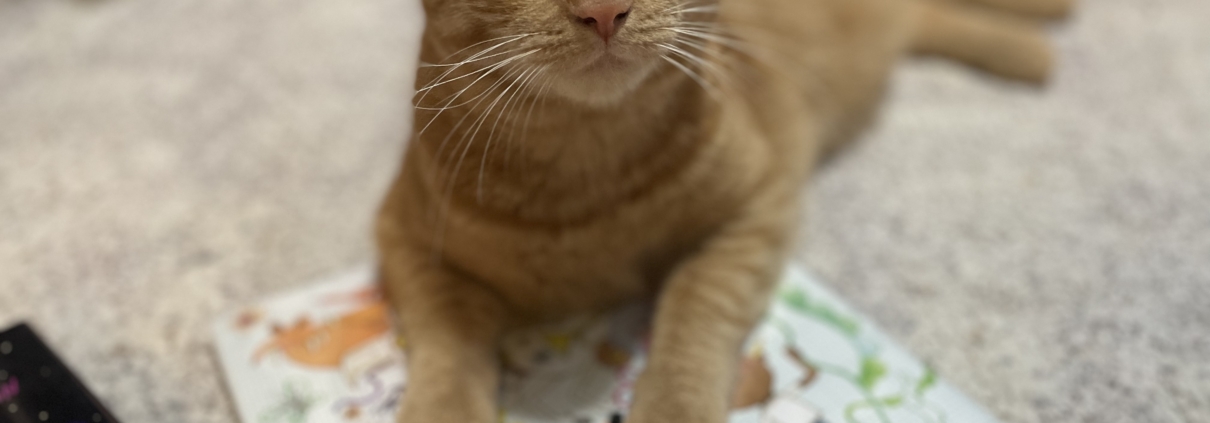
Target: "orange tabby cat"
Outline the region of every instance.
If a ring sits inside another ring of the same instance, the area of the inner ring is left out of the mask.
[[[765,310],[799,217],[800,191],[813,165],[825,151],[853,138],[873,113],[893,64],[908,52],[947,56],[1000,75],[1035,82],[1043,82],[1051,66],[1051,51],[1032,18],[1060,16],[1070,8],[1066,0],[648,0],[424,0],[427,20],[417,84],[415,128],[401,171],[382,208],[377,227],[381,272],[407,342],[410,385],[399,416],[403,423],[487,423],[495,420],[501,334],[521,325],[597,311],[644,298],[657,299],[649,363],[637,384],[629,420],[638,423],[723,422],[737,373],[741,343]]]

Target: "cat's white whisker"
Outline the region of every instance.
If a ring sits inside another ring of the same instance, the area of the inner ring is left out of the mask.
[[[512,57],[492,66],[487,72],[477,78],[467,86],[452,96],[441,109],[436,111],[436,113],[425,126],[422,130],[418,132],[417,137],[423,134],[444,111],[450,109],[453,102],[464,93],[471,88],[481,80],[489,75],[513,62],[540,51],[540,49],[535,49],[528,52]],[[452,107],[459,107],[473,101],[473,99],[466,102]]]
[[[465,145],[455,165],[451,170],[447,172],[448,180],[442,196],[443,200],[443,211],[440,215],[440,220],[438,224],[439,235],[443,235],[437,240],[437,250],[439,251],[443,236],[449,209],[452,205],[453,197],[453,193],[460,170],[477,136],[488,116],[504,95],[509,92],[519,79],[514,79],[512,83],[503,91],[497,96],[484,112],[480,113],[476,120],[472,125],[475,129],[471,132],[464,133],[464,137],[460,140],[460,144],[464,143]]]
[[[500,47],[527,37],[527,34],[522,36],[516,36],[487,48],[479,52],[456,64],[452,67],[448,69],[436,78],[427,86],[418,90],[417,94],[424,92],[421,96],[412,103],[419,105],[427,95],[427,91],[436,86],[444,83],[443,80],[463,65],[479,60],[480,57]],[[455,79],[461,79],[461,77]]]
[[[517,97],[523,92],[529,90],[535,80],[545,72],[547,66],[535,66],[532,73],[518,87],[518,88],[506,103],[497,119],[489,136],[488,144],[485,148],[485,154],[481,163],[477,192],[477,198],[482,202],[482,191],[484,174],[484,170],[487,165],[487,161],[492,155],[490,152],[491,144],[495,139],[496,125],[499,125],[501,118],[506,114],[511,116],[511,122],[507,125],[512,128],[509,132],[508,143],[511,146],[512,137],[516,135],[516,126],[518,117],[513,111],[519,108],[525,96]],[[533,97],[532,92],[529,97]],[[518,99],[514,103],[514,98]]]
[[[717,6],[703,1],[690,1],[687,2],[675,4],[663,10],[664,13],[672,12],[675,13],[690,9],[703,8],[717,8]]]
[[[712,97],[720,98],[712,86],[708,83],[698,74],[692,70],[667,56],[661,55],[661,58],[679,69],[701,86],[706,92],[710,93]]]
[[[487,69],[488,73],[492,71],[522,58],[538,51],[540,49],[533,49],[526,52],[509,58],[480,70],[466,74],[468,75],[461,76],[455,79],[459,79],[482,72]],[[449,107],[459,107],[466,103],[460,103],[459,105],[451,106]],[[461,94],[465,89],[457,93]],[[486,77],[486,74],[482,75]],[[452,82],[452,80],[446,82]]]
[[[736,37],[728,28],[719,27],[718,25],[708,25],[704,24],[700,25],[696,25],[689,23],[685,23],[679,25],[668,27],[668,29],[678,33],[691,32],[705,35],[709,35],[721,41],[725,41],[731,43],[743,43],[740,38]]]
[[[505,79],[501,78],[487,87],[484,91],[470,100],[471,101],[482,98],[488,93],[492,92],[497,86],[503,83]],[[442,112],[449,109],[447,106],[438,110],[426,125],[417,135],[418,138],[426,132],[429,126],[433,124],[435,120],[439,117]],[[439,153],[448,141],[453,132],[452,130],[451,133],[444,138],[438,151]],[[470,114],[464,114],[462,118],[454,125],[455,131]],[[459,96],[460,96],[463,91],[459,92],[450,97],[450,103]],[[478,82],[476,79],[471,86]],[[493,68],[493,71],[500,68]],[[421,110],[427,110],[422,108]]]
[[[422,110],[432,110],[439,111],[451,109],[461,107],[466,105],[473,101],[486,94],[482,93],[478,95],[460,103],[451,105],[448,101],[446,105],[439,108],[435,108],[417,107],[415,108]],[[455,98],[463,92],[460,91],[459,93],[455,94]]]
[[[742,60],[733,60],[728,57],[727,49],[711,48],[721,46],[718,44],[709,44],[704,41],[698,41],[692,38],[679,38],[675,42],[700,51],[704,54],[709,55],[717,59],[713,61],[729,71],[718,76],[727,84],[734,87],[737,80],[750,84],[759,82],[753,78],[753,73],[760,73],[762,69],[755,67],[754,63]],[[745,52],[739,52],[754,58],[757,62],[766,63],[761,59],[756,57]],[[732,52],[736,49],[730,49]]]
[[[434,259],[438,258],[444,242],[444,236],[449,210],[452,206],[453,196],[453,190],[456,185],[457,176],[465,157],[473,143],[473,136],[468,139],[469,132],[464,132],[463,136],[459,141],[452,154],[456,154],[459,147],[465,145],[459,158],[454,168],[444,173],[447,179],[441,199],[438,204],[438,213],[436,230],[434,236]],[[445,138],[435,157],[440,157],[446,143],[457,131],[466,118],[474,113],[466,113]],[[480,125],[495,104],[494,101],[485,112],[478,114],[471,126]],[[488,92],[493,90],[512,75],[512,71],[488,88]],[[476,107],[488,98],[485,97],[473,106]],[[497,102],[507,90],[496,97]]]
[[[497,113],[496,119],[488,135],[487,141],[484,147],[484,151],[481,156],[481,160],[477,183],[476,194],[477,201],[482,203],[483,197],[483,184],[484,172],[490,152],[491,146],[495,138],[496,131],[502,117],[510,112],[512,105],[518,94],[522,91],[528,83],[536,74],[537,68],[531,66],[528,70],[519,77],[520,85],[513,92],[501,107],[501,111]]]
[[[465,51],[480,45],[504,39],[518,39],[539,34],[536,32],[529,33],[517,34],[502,36],[482,41],[472,44],[446,56],[442,60],[443,62]]]
[[[536,95],[532,97],[529,108],[526,114],[525,123],[522,129],[521,135],[522,139],[527,137],[533,111],[538,102],[539,97],[544,101],[546,100],[544,96],[554,80],[548,77],[543,84],[537,91]],[[546,70],[550,67],[545,65],[542,69],[542,76],[546,76]],[[509,142],[511,143],[513,137],[510,137]]]
[[[784,73],[786,69],[812,68],[810,65],[791,59],[792,55],[779,54],[769,49],[757,44],[750,43],[741,38],[724,33],[734,32],[715,26],[705,26],[692,29],[680,27],[672,27],[668,29],[684,37],[707,41],[744,55],[756,62],[766,66],[761,71]],[[752,68],[753,64],[745,61],[731,61],[730,63]],[[798,77],[787,77],[786,81],[796,81],[802,78],[800,73]]]
[[[498,95],[488,106],[488,107],[477,116],[474,123],[471,124],[473,131],[468,128],[468,132],[464,132],[463,137],[459,140],[460,145],[466,143],[460,156],[452,171],[449,183],[452,190],[452,184],[456,179],[463,162],[465,159],[479,132],[494,109],[501,99],[510,92],[513,88],[524,75],[524,71],[522,74],[515,78],[511,78],[512,82],[502,91]]]
[[[529,110],[527,111],[525,121],[521,133],[521,138],[524,139],[528,138],[529,131],[533,112],[540,98],[543,109],[547,99],[546,95],[553,82],[553,78],[547,77],[543,85],[531,99]],[[509,166],[511,155],[513,138],[516,134],[516,127],[514,131],[507,141],[508,148],[505,153],[505,166]],[[546,76],[545,73],[549,66],[543,66],[543,76]]]
[[[424,66],[428,68],[441,68],[456,67],[496,57],[524,49],[523,47],[521,48],[513,49],[500,52],[489,55],[476,58],[470,58],[462,61],[444,64],[435,64]],[[428,85],[424,88],[418,89],[417,92],[428,89]]]
[[[772,54],[739,38],[723,34],[721,28],[711,28],[692,29],[673,27],[667,29],[679,35],[678,41],[687,42],[694,39],[712,43],[743,55],[758,62],[768,65],[778,62],[778,55]],[[750,64],[741,62],[740,64],[750,66]]]
[[[687,27],[693,27],[704,28],[717,29],[722,30],[723,28],[719,24],[715,22],[695,21],[686,21],[678,23],[678,26]]]
[[[507,81],[518,71],[510,70],[501,78],[491,85],[482,93],[475,97],[480,99],[472,108],[477,107],[489,98],[490,94],[496,89]],[[459,119],[440,144],[435,156],[440,158],[446,146],[462,125],[474,113],[464,113],[461,119]],[[451,155],[455,154],[458,148],[461,144],[461,139],[458,145],[454,146],[454,151]]]
[[[726,74],[712,62],[678,47],[660,42],[660,46],[696,64],[701,68],[707,71],[714,72],[718,76],[722,76]]]
[[[718,49],[713,49],[708,45],[702,42],[695,41],[691,39],[686,39],[678,38],[672,42],[677,45],[682,45],[688,48],[699,51],[704,55],[714,58],[721,59],[725,58],[724,52]],[[716,66],[714,62],[720,62],[725,64],[726,60],[709,60],[705,57],[699,56],[705,64],[712,68]],[[682,54],[692,54],[688,49],[682,49]]]
[[[719,9],[717,6],[701,6],[697,7],[694,7],[678,10],[677,9],[676,13],[681,14],[710,14],[717,13]]]
[[[712,23],[705,23],[683,22],[676,25],[664,27],[660,29],[671,31],[679,35],[695,35],[711,39],[709,40],[735,47],[747,48],[746,43],[739,38],[732,35],[728,29]]]
[[[416,90],[416,93],[421,93],[432,89],[438,86],[464,78],[483,71],[483,68],[452,79],[443,80],[443,78],[453,72],[456,68],[464,65],[514,53],[526,49],[522,47],[496,53],[486,56],[473,59],[469,59],[465,61],[447,65],[434,65],[437,66],[452,66],[453,68],[447,71],[426,86]]]
[[[479,70],[448,80],[445,79],[462,66],[468,63],[480,60],[479,57],[504,45],[527,37],[529,35],[521,35],[509,37],[504,41],[484,49],[478,52],[454,66],[448,69],[436,78],[427,86],[418,90],[414,96],[419,93],[420,97],[416,98],[413,104],[418,107],[422,105],[424,100],[434,87],[444,84],[451,81],[462,79],[486,70],[490,74],[491,65],[485,67]],[[514,49],[503,53],[515,52],[520,49]],[[450,105],[447,102],[446,106]]]

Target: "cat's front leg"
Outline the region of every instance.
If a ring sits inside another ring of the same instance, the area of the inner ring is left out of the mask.
[[[506,315],[502,302],[489,290],[475,282],[461,278],[429,259],[428,255],[404,251],[394,252],[387,250],[383,256],[382,271],[383,284],[397,313],[407,359],[408,387],[404,394],[398,419],[399,423],[492,423],[496,421],[496,403],[499,380],[498,346]]]
[[[730,224],[678,268],[668,279],[658,302],[648,365],[636,386],[635,400],[626,423],[722,423],[726,421],[730,396],[735,382],[742,344],[751,330],[764,314],[782,268],[787,242],[793,232],[794,210],[792,196],[765,199],[752,205],[747,216]]]

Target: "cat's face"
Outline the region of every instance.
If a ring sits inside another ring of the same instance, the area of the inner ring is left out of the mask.
[[[445,64],[476,59],[476,65],[491,67],[502,63],[497,71],[519,80],[531,89],[546,88],[549,93],[585,104],[602,105],[614,104],[636,89],[660,66],[671,66],[666,60],[680,59],[672,49],[689,49],[676,43],[678,33],[689,31],[712,17],[713,0],[698,2],[691,0],[426,0],[430,28],[437,34],[462,41],[465,50],[446,59]]]

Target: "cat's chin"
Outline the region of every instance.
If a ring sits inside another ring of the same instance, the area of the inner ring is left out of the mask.
[[[653,64],[616,61],[597,63],[555,76],[551,83],[551,93],[590,107],[607,107],[617,105],[639,89],[650,76],[655,68]]]

